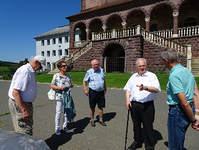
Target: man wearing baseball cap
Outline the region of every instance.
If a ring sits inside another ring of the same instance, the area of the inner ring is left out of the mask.
[[[17,69],[17,70],[13,76],[9,90],[8,94],[9,98],[9,108],[14,128],[16,132],[23,133],[31,135],[33,134],[33,106],[32,102],[34,102],[37,94],[37,83],[35,75],[37,70],[41,70],[43,68],[47,68],[45,67],[46,63],[46,59],[42,56],[40,55],[36,55],[31,61],[31,62],[24,65]]]

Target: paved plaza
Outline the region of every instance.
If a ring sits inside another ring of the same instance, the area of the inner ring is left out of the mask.
[[[127,119],[127,109],[125,105],[125,92],[121,89],[116,89],[108,88],[106,96],[106,107],[104,110],[104,120],[107,126],[105,127],[96,122],[96,127],[91,127],[90,122],[90,115],[89,110],[88,97],[84,93],[82,86],[75,86],[72,90],[72,94],[75,105],[77,115],[74,120],[74,122],[68,124],[68,128],[70,129],[71,133],[68,134],[61,130],[61,136],[56,136],[54,133],[55,107],[55,103],[49,101],[46,94],[50,88],[50,84],[38,83],[38,94],[35,102],[34,103],[34,125],[33,136],[44,140],[52,150],[124,150],[125,139]],[[154,127],[154,135],[156,144],[155,147],[156,150],[167,150],[168,141],[167,134],[167,117],[168,107],[166,103],[166,91],[157,94],[157,98],[155,101],[155,107],[156,109]],[[0,81],[0,127],[4,129],[12,131],[14,130],[12,125],[11,118],[9,113],[8,104],[8,98],[7,94],[10,83],[10,81]],[[186,135],[185,144],[185,148],[188,150],[199,150],[199,132],[194,131],[190,126]],[[132,122],[130,117],[128,131],[127,148],[133,141]],[[99,115],[97,108],[95,116]],[[137,150],[144,150],[144,143],[143,147]]]

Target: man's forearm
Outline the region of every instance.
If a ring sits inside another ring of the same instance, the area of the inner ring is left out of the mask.
[[[83,81],[83,86],[84,90],[87,90],[87,86],[85,81]]]
[[[183,108],[187,116],[190,120],[192,122],[194,122],[196,118],[195,117],[193,113],[192,109],[189,103],[188,103],[186,98],[185,93],[179,93],[178,95],[177,93],[178,99],[179,97],[181,107]]]

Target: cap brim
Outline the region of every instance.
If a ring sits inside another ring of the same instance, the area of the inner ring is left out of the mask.
[[[42,69],[46,69],[46,66],[42,64],[41,63]]]

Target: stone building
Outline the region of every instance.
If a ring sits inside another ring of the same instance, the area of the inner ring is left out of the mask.
[[[160,55],[163,50],[168,47],[172,47],[179,51],[180,55],[180,62],[194,72],[193,61],[199,57],[199,8],[199,0],[120,0],[81,0],[81,12],[65,18],[67,18],[70,22],[70,58],[67,63],[72,63],[74,68],[86,68],[84,69],[91,68],[90,61],[95,58],[99,60],[102,68],[104,68],[105,72],[119,72],[130,73],[135,72],[135,60],[140,57],[146,58],[148,62],[148,66],[149,70],[161,70],[163,67]],[[81,39],[86,44],[80,48],[75,46],[75,32],[78,27],[81,32]]]

